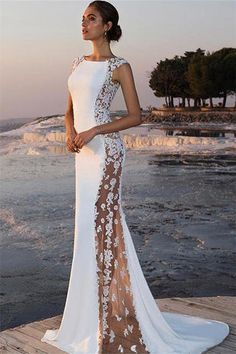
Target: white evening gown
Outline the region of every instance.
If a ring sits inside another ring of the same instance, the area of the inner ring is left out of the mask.
[[[160,311],[153,297],[142,271],[125,218],[121,203],[121,191],[122,171],[125,159],[125,148],[119,132],[98,135],[83,147],[79,153],[75,153],[76,193],[74,248],[68,291],[60,328],[47,330],[41,340],[63,350],[67,353],[80,354],[149,354],[200,354],[205,350],[222,342],[229,332],[229,326],[223,322],[180,314]],[[115,57],[102,61],[88,61],[82,56],[74,59],[71,73],[68,79],[68,87],[72,97],[74,114],[74,125],[78,133],[94,126],[112,121],[108,110],[120,84],[112,80],[112,73],[115,68],[128,62],[123,57]]]

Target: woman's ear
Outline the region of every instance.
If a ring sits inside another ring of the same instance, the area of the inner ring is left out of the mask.
[[[107,25],[108,23],[108,27],[107,31],[108,31],[112,28],[113,24],[112,21],[108,21]]]

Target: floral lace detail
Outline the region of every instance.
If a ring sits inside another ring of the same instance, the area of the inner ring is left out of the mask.
[[[75,70],[78,65],[83,59],[82,55],[81,57],[75,57],[72,61],[71,73]]]
[[[136,315],[132,290],[128,266],[128,262],[121,218],[122,209],[121,204],[121,181],[122,171],[125,159],[125,151],[124,144],[118,132],[104,134],[104,140],[105,158],[101,180],[94,209],[95,217],[94,221],[95,233],[96,266],[97,272],[97,282],[99,313],[99,354],[120,354],[118,353],[131,354],[136,353],[141,354],[145,354],[149,353],[145,344]],[[108,115],[110,104],[119,85],[111,80],[112,70],[120,64],[127,61],[114,59],[107,62],[108,64],[105,81],[96,100],[95,107],[95,115],[97,124],[102,124],[110,120]]]
[[[95,117],[97,124],[102,124],[111,121],[110,117],[109,116],[109,109],[112,101],[120,85],[119,81],[115,82],[112,79],[112,74],[113,70],[123,64],[128,63],[125,59],[121,58],[112,58],[106,62],[108,62],[106,74],[105,81],[101,90],[97,98],[95,108]]]

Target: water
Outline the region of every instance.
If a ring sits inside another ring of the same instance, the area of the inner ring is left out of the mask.
[[[144,273],[154,297],[181,296],[198,296],[235,295],[236,288],[235,283],[235,244],[236,232],[235,211],[236,189],[236,155],[232,137],[212,138],[206,137],[208,144],[181,144],[181,150],[177,142],[163,140],[161,145],[154,146],[138,144],[134,150],[130,144],[127,149],[122,191],[122,201],[127,221]],[[67,291],[72,257],[74,224],[75,201],[74,154],[64,151],[64,143],[57,141],[40,141],[38,131],[43,135],[52,131],[61,131],[61,118],[54,118],[25,126],[1,136],[1,208],[0,212],[1,228],[1,301],[2,329],[62,313]],[[145,138],[144,132],[151,127],[139,127],[123,132],[132,138]],[[158,140],[166,138],[163,130],[151,131]],[[23,139],[24,134],[33,131],[32,142],[27,144]],[[217,143],[211,139],[220,139]]]

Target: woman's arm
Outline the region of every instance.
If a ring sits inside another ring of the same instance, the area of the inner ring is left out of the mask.
[[[70,94],[69,92],[68,97],[67,108],[65,114],[65,123],[66,133],[67,135],[70,134],[75,131],[74,127],[74,123],[73,108],[72,99]]]
[[[67,149],[72,152],[73,152],[77,151],[77,147],[74,141],[75,138],[77,133],[74,127],[74,119],[73,108],[72,99],[70,93],[69,91],[67,107],[65,114],[65,118],[66,136],[66,141]]]
[[[99,134],[103,134],[110,133],[122,130],[138,125],[142,123],[141,116],[141,111],[138,96],[136,91],[135,84],[131,67],[129,63],[126,63],[121,65],[121,66],[117,68],[117,77],[116,81],[119,81],[121,86],[128,113],[125,117],[120,118],[115,121],[95,126],[95,127],[91,128],[94,132],[95,135]]]

